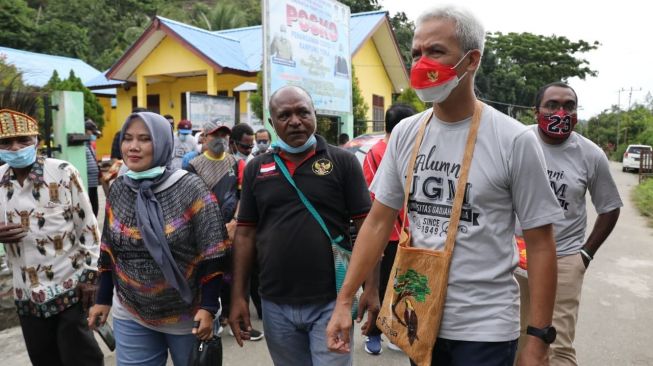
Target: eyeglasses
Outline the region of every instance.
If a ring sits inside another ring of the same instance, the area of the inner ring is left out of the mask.
[[[255,145],[253,144],[245,144],[240,142],[236,142],[237,145],[241,147],[246,149],[250,149],[254,148]]]
[[[577,108],[576,102],[572,101],[568,101],[563,103],[561,103],[557,101],[548,101],[541,107],[545,108],[550,111],[557,111],[562,108],[565,111],[571,113],[576,112]]]

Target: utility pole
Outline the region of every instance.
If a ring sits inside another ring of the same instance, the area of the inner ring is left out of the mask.
[[[621,117],[620,98],[621,92],[625,92],[627,90],[624,88],[622,88],[617,91],[618,95],[618,102],[617,107],[619,114],[618,118],[617,119],[617,129],[616,142],[615,151],[618,151],[619,145],[620,122]]]
[[[628,107],[627,111],[630,112],[632,104],[632,96],[633,92],[637,92],[642,91],[642,90],[641,86],[639,89],[634,89],[632,86],[631,88],[630,86],[629,91]],[[626,126],[625,136],[626,136],[625,142],[627,143],[627,127],[629,126]],[[627,114],[627,118],[630,119],[630,114]]]

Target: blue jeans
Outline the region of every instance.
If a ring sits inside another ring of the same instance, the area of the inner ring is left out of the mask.
[[[113,318],[114,335],[116,340],[116,358],[117,366],[166,366],[169,349],[175,366],[185,366],[188,362],[191,351],[195,344],[197,338],[193,334],[183,335],[173,335],[155,331],[145,327],[134,321],[117,319]]]
[[[502,342],[485,342],[463,341],[451,340],[438,337],[434,349],[433,347],[432,365],[445,366],[513,366],[517,347],[517,340]],[[415,364],[411,360],[411,366]]]
[[[327,303],[297,305],[279,304],[262,299],[263,317],[263,323],[266,342],[272,359],[275,365],[292,366],[352,366],[352,354],[341,354],[330,352],[327,348],[326,329],[335,305],[335,300]],[[353,347],[353,326],[350,335],[351,343],[349,347]]]

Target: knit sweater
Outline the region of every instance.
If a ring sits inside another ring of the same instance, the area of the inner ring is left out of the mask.
[[[230,249],[226,241],[227,233],[215,196],[207,189],[203,181],[193,174],[187,174],[171,186],[159,192],[154,193],[161,206],[165,224],[165,233],[169,248],[180,270],[186,277],[194,299],[191,305],[185,303],[177,291],[166,282],[162,272],[144,245],[136,220],[136,193],[120,178],[112,185],[106,205],[106,217],[102,237],[101,251],[98,267],[105,279],[107,272],[111,272],[117,296],[124,308],[142,321],[153,326],[175,323],[192,319],[200,304],[217,302],[217,297],[203,300],[203,284],[214,280],[222,274],[227,263],[227,254]],[[107,290],[106,281],[101,281],[99,299]]]

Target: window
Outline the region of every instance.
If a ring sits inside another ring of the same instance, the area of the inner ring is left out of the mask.
[[[384,97],[376,95],[373,95],[373,132],[381,132],[385,130],[384,114],[385,110],[384,105]]]
[[[147,99],[146,103],[147,103],[146,109],[151,112],[158,113],[160,113],[160,99],[158,94],[154,95],[147,95]],[[132,110],[138,106],[137,97],[138,96],[133,96],[132,99]]]

